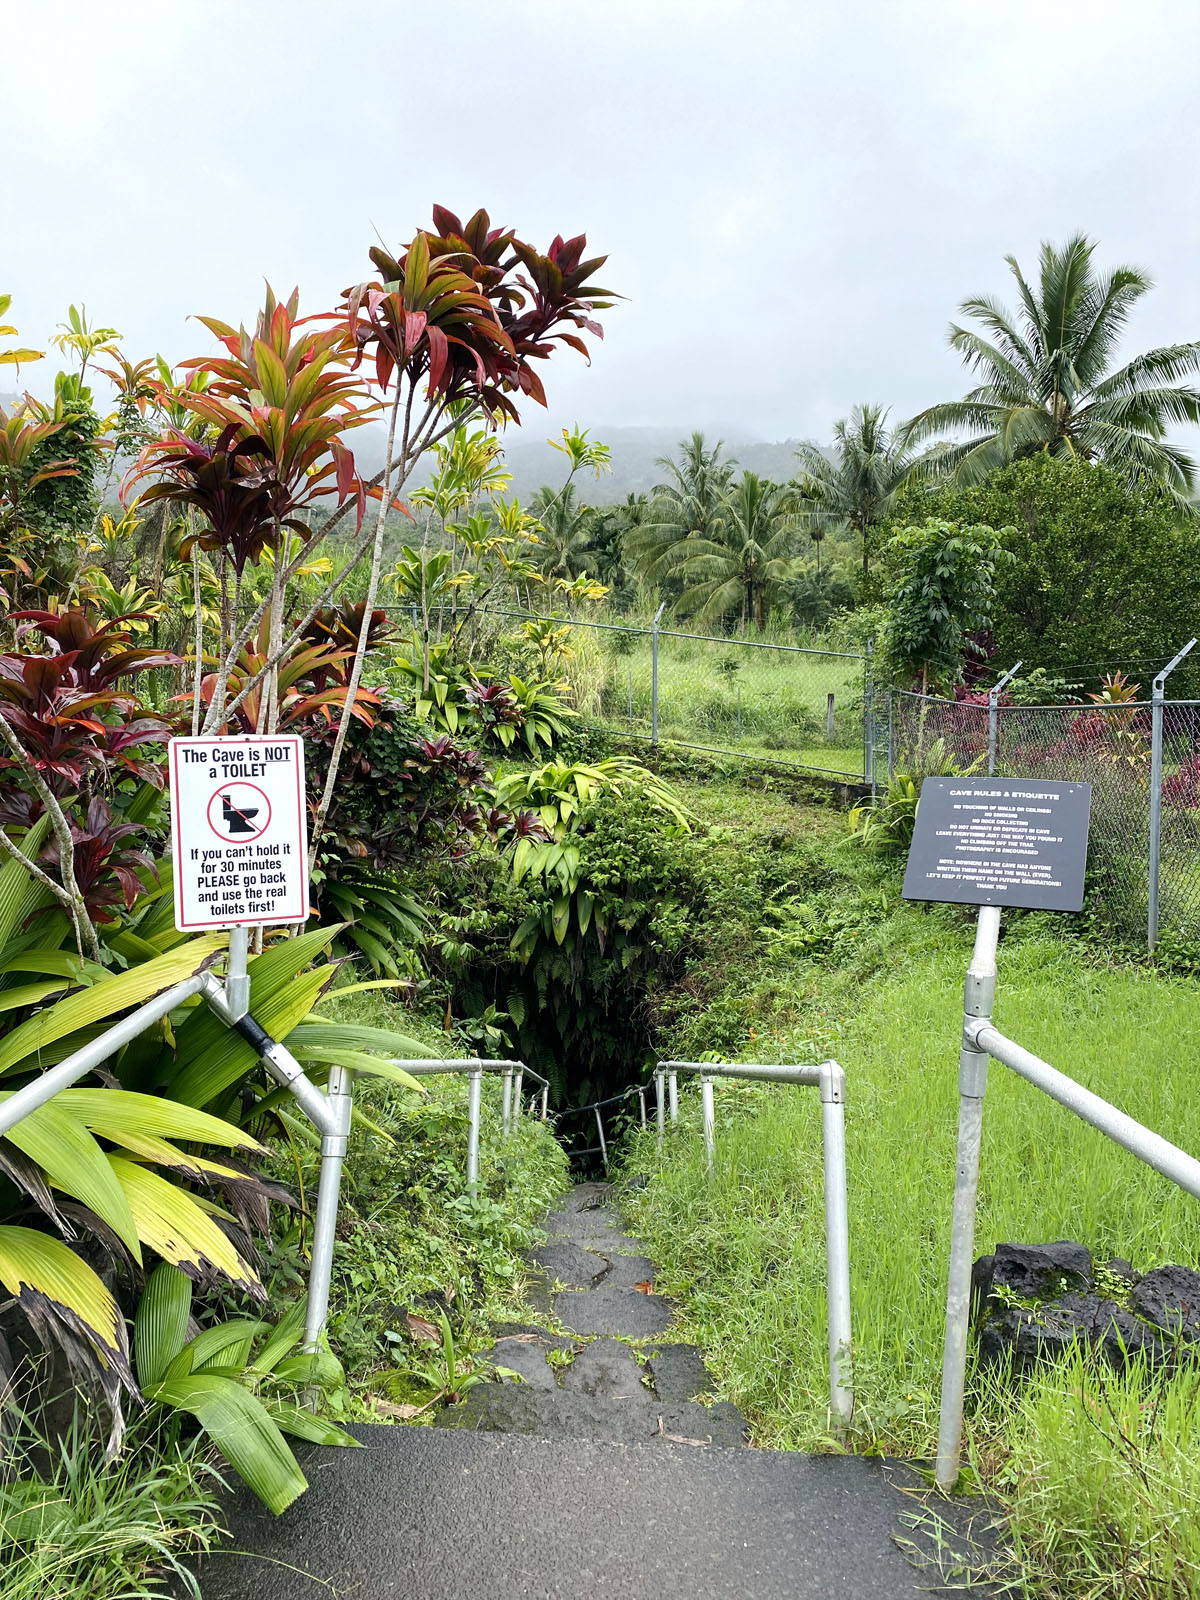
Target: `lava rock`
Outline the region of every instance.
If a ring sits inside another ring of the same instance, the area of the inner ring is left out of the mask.
[[[663,1401],[691,1401],[708,1392],[714,1385],[703,1359],[701,1351],[695,1346],[672,1344],[661,1346],[651,1353],[650,1366],[655,1393]]]
[[[1152,1324],[1189,1343],[1200,1342],[1200,1272],[1183,1266],[1167,1265],[1153,1270],[1141,1278],[1133,1288],[1131,1297],[1134,1308]]]
[[[562,1387],[568,1391],[598,1398],[619,1399],[644,1399],[649,1391],[641,1381],[642,1370],[631,1349],[615,1339],[600,1337],[587,1344],[563,1372]]]
[[[1131,1263],[1123,1258],[1112,1258],[1105,1265],[1106,1269],[1112,1276],[1120,1278],[1133,1285],[1140,1281],[1140,1276],[1133,1267]]]
[[[1156,1332],[1121,1306],[1094,1293],[1068,1293],[1033,1309],[991,1302],[979,1341],[980,1359],[987,1364],[997,1364],[1011,1356],[1013,1371],[1023,1374],[1040,1361],[1058,1358],[1079,1342],[1099,1349],[1116,1368],[1124,1365],[1128,1357],[1143,1353],[1154,1363],[1162,1357],[1163,1345]]]
[[[1003,1289],[1023,1298],[1050,1300],[1067,1290],[1089,1290],[1092,1285],[1093,1262],[1090,1252],[1082,1245],[1067,1240],[1041,1245],[997,1244],[988,1290]]]

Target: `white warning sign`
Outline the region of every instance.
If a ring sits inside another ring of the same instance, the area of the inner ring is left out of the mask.
[[[227,738],[183,737],[170,740],[169,759],[173,845],[175,921],[181,931],[260,923],[302,922],[309,913],[303,740],[298,737],[277,735]]]

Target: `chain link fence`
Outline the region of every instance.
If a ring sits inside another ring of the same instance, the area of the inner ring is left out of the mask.
[[[482,655],[493,667],[514,667],[525,675],[533,662],[541,676],[568,682],[575,707],[592,725],[631,737],[782,765],[860,783],[867,777],[875,741],[867,736],[870,723],[869,658],[861,654],[813,648],[586,619],[546,618],[531,613],[485,610],[477,616]]]
[[[1093,788],[1088,872],[1109,919],[1130,937],[1144,939],[1152,950],[1161,936],[1190,943],[1200,940],[1200,702],[1155,700],[1116,704],[1025,706],[951,701],[894,691],[886,724],[876,734],[887,741],[887,771],[923,775],[949,760],[958,771],[991,771],[1005,777],[1089,782]]]

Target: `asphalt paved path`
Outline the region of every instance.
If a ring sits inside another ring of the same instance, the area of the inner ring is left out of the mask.
[[[962,1587],[961,1574],[918,1569],[895,1542],[913,1539],[912,1514],[934,1528],[925,1544],[944,1545],[945,1523],[899,1490],[923,1487],[908,1469],[862,1458],[787,1454],[746,1448],[747,1424],[732,1404],[715,1402],[701,1351],[671,1340],[672,1304],[654,1291],[653,1264],[625,1230],[605,1185],[579,1185],[547,1219],[548,1241],[530,1257],[548,1327],[536,1323],[496,1329],[495,1364],[519,1370],[525,1381],[478,1385],[461,1404],[439,1412],[436,1427],[358,1426],[364,1450],[310,1449],[301,1455],[311,1489],[278,1520],[243,1490],[229,1508],[232,1544],[207,1558],[200,1571],[204,1600],[641,1600],[897,1600],[930,1593],[940,1577]]]

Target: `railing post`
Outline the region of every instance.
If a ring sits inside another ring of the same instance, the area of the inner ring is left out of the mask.
[[[1154,954],[1158,942],[1159,920],[1161,849],[1163,727],[1166,679],[1197,643],[1194,637],[1153,680],[1152,705],[1148,888],[1147,945],[1149,953]]]
[[[504,1067],[502,1075],[502,1137],[507,1138],[511,1132],[512,1124],[512,1103],[513,1075],[511,1067]]]
[[[519,1066],[514,1074],[512,1120],[513,1127],[519,1122],[523,1106],[523,1068]]]
[[[988,697],[988,775],[992,777],[995,773],[998,750],[998,711],[999,697],[1002,691],[1019,670],[1023,663],[1020,659],[1009,671],[1002,676],[989,692]]]
[[[608,1154],[600,1109],[598,1105],[593,1109],[598,1132],[600,1150],[605,1171],[608,1171]]]
[[[658,1153],[662,1156],[663,1136],[667,1130],[667,1076],[661,1067],[656,1067],[654,1074],[654,1118],[658,1126]]]
[[[548,1084],[543,1087],[542,1092],[541,1119],[545,1123],[548,1119],[548,1100],[549,1086]]]
[[[706,1166],[709,1177],[713,1175],[715,1168],[715,1119],[713,1078],[705,1073],[701,1078],[703,1131],[706,1155]]]
[[[659,624],[667,602],[663,602],[654,616],[651,627],[652,671],[651,694],[651,743],[654,747],[658,742],[658,662],[659,640]]]
[[[844,1072],[835,1061],[822,1062],[820,1082],[822,1114],[824,1195],[826,1239],[830,1408],[835,1425],[847,1426],[853,1413],[853,1385],[846,1157],[845,1153]]]
[[[327,1320],[341,1179],[351,1122],[354,1072],[335,1064],[329,1071],[327,1098],[335,1119],[336,1132],[322,1136],[319,1183],[311,1258],[304,1342],[305,1351],[316,1351]]]
[[[987,1089],[988,1055],[969,1045],[964,1032],[959,1069],[959,1116],[956,1173],[948,1280],[936,1480],[947,1491],[954,1489],[959,1473],[974,1244],[984,1098]],[[999,906],[979,907],[975,945],[964,988],[964,1024],[991,1017],[996,985],[996,956],[1000,925]]]
[[[469,1116],[467,1163],[467,1187],[473,1191],[477,1188],[479,1172],[480,1120],[483,1070],[480,1066],[470,1073],[468,1108]]]
[[[679,1103],[678,1076],[676,1071],[671,1069],[668,1076],[669,1093],[670,1119],[672,1123],[677,1123],[679,1116]]]
[[[830,744],[834,743],[835,733],[835,693],[830,691],[827,695],[826,718],[826,741]]]

